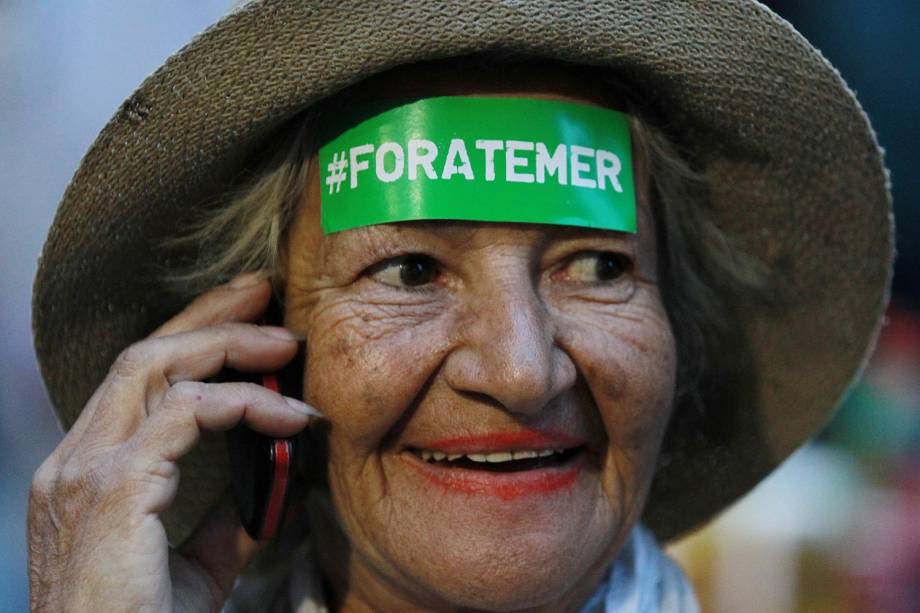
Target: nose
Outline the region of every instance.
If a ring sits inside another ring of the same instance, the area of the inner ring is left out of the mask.
[[[526,273],[515,279],[493,282],[475,292],[466,309],[467,317],[460,319],[458,334],[461,342],[446,360],[442,373],[448,384],[457,391],[486,395],[512,413],[531,414],[541,411],[555,398],[574,385],[577,371],[569,355],[557,344],[557,330],[547,309]]]

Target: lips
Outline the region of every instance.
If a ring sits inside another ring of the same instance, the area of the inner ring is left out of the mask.
[[[517,431],[445,439],[427,442],[409,448],[403,456],[413,469],[428,481],[441,488],[459,493],[493,496],[505,501],[529,495],[547,495],[572,485],[584,466],[584,440],[573,436],[557,432]]]

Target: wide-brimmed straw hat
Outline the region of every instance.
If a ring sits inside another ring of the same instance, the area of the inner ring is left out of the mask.
[[[37,353],[54,408],[65,427],[70,427],[120,351],[158,326],[181,306],[163,291],[154,274],[156,246],[179,231],[178,222],[236,184],[242,170],[273,133],[308,106],[369,76],[402,64],[491,51],[595,66],[625,80],[666,118],[668,128],[708,177],[714,214],[723,230],[769,269],[769,302],[746,295],[726,295],[739,317],[731,338],[734,361],[731,397],[709,397],[706,415],[719,423],[695,444],[673,450],[658,471],[644,519],[663,540],[699,525],[747,491],[821,427],[865,363],[879,329],[888,294],[893,248],[887,176],[872,128],[855,98],[834,68],[790,25],[756,2],[699,0],[678,2],[623,0],[393,2],[270,0],[248,3],[206,30],[149,77],[115,114],[86,155],[66,191],[45,245],[34,289],[34,328]],[[179,497],[164,518],[172,542],[181,542],[226,491],[228,471],[221,436],[208,437],[183,463]]]

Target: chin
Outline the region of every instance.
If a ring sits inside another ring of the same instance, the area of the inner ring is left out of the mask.
[[[597,495],[599,485],[586,477],[564,493],[507,500],[446,492],[441,495],[411,496],[392,502],[396,505],[387,509],[386,516],[401,519],[386,526],[386,539],[373,547],[385,557],[384,566],[409,582],[436,609],[464,608],[503,611],[546,607],[554,611],[573,594],[588,596],[615,554],[623,532],[617,513]]]
[[[573,550],[571,544],[554,542],[547,539],[535,543],[521,538],[512,538],[502,543],[476,544],[461,548],[454,542],[451,547],[445,543],[444,552],[450,551],[449,557],[441,564],[423,570],[423,577],[418,577],[446,608],[465,608],[495,611],[512,611],[526,609],[560,610],[573,594],[593,591],[601,569],[606,568],[611,556],[601,548],[597,551]]]
[[[334,479],[331,491],[334,509],[351,549],[352,576],[360,583],[374,575],[392,590],[430,610],[470,609],[503,611],[527,609],[561,610],[568,603],[581,602],[592,593],[629,532],[634,515],[624,508],[623,499],[632,499],[618,487],[609,492],[601,459],[583,451],[524,466],[529,470],[497,472],[432,464],[409,452],[385,454],[377,464],[382,473],[356,475],[357,479]]]

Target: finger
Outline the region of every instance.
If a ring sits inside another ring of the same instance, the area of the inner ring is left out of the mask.
[[[150,410],[151,418],[163,411],[175,411],[193,414],[198,427],[210,431],[225,431],[242,422],[251,428],[266,435],[281,437],[290,436],[302,430],[309,422],[310,418],[322,416],[316,409],[298,399],[287,397],[257,384],[244,382],[206,383],[195,381],[184,381],[171,386],[161,403]]]
[[[218,287],[199,296],[182,311],[161,326],[150,335],[153,337],[159,337],[231,321],[243,322],[254,321],[263,313],[271,295],[271,286],[264,272],[242,274],[228,284]]]
[[[262,272],[242,274],[228,284],[214,289],[200,296],[180,313],[165,323],[148,338],[155,338],[227,321],[252,321],[259,317],[265,309],[271,293],[270,285]],[[95,414],[102,398],[106,397],[113,382],[130,369],[133,363],[144,361],[144,356],[133,356],[129,348],[118,358],[127,364],[115,364],[88,402],[56,451],[62,459],[68,458],[82,439],[87,428],[96,418]],[[139,415],[126,414],[122,420],[116,419],[113,426],[122,421],[120,431],[131,430]],[[128,403],[135,401],[138,396],[128,398],[122,393],[116,401]],[[155,390],[154,396],[159,398],[159,390]]]
[[[124,441],[134,432],[146,416],[149,408],[158,405],[172,383],[205,379],[216,374],[225,366],[244,371],[276,371],[293,358],[297,350],[297,337],[282,328],[266,327],[237,323],[225,323],[217,326],[172,335],[160,338],[149,338],[133,345],[119,356],[112,368],[112,373],[83,436],[93,438],[94,445],[106,445]]]
[[[295,399],[289,399],[258,385],[245,383],[208,384],[197,382],[181,382],[171,387],[162,401],[140,425],[132,437],[119,449],[114,464],[123,468],[125,479],[146,484],[139,507],[142,513],[160,514],[172,503],[178,483],[178,471],[176,463],[196,445],[203,429],[219,431],[229,429],[242,422],[255,430],[271,436],[282,437],[291,436],[305,429],[319,415],[316,410]]]
[[[171,384],[182,381],[203,379],[215,375],[223,368],[227,367],[246,372],[272,372],[278,370],[294,357],[301,337],[282,327],[237,323],[226,323],[149,341],[158,344],[151,351],[152,367]]]
[[[216,607],[220,608],[233,587],[235,580],[256,554],[265,545],[250,538],[243,527],[234,506],[229,500],[225,501],[208,515],[195,532],[182,546],[177,553],[185,559],[185,563],[192,563],[207,576],[209,587]],[[183,564],[178,560],[174,560],[174,564]]]

